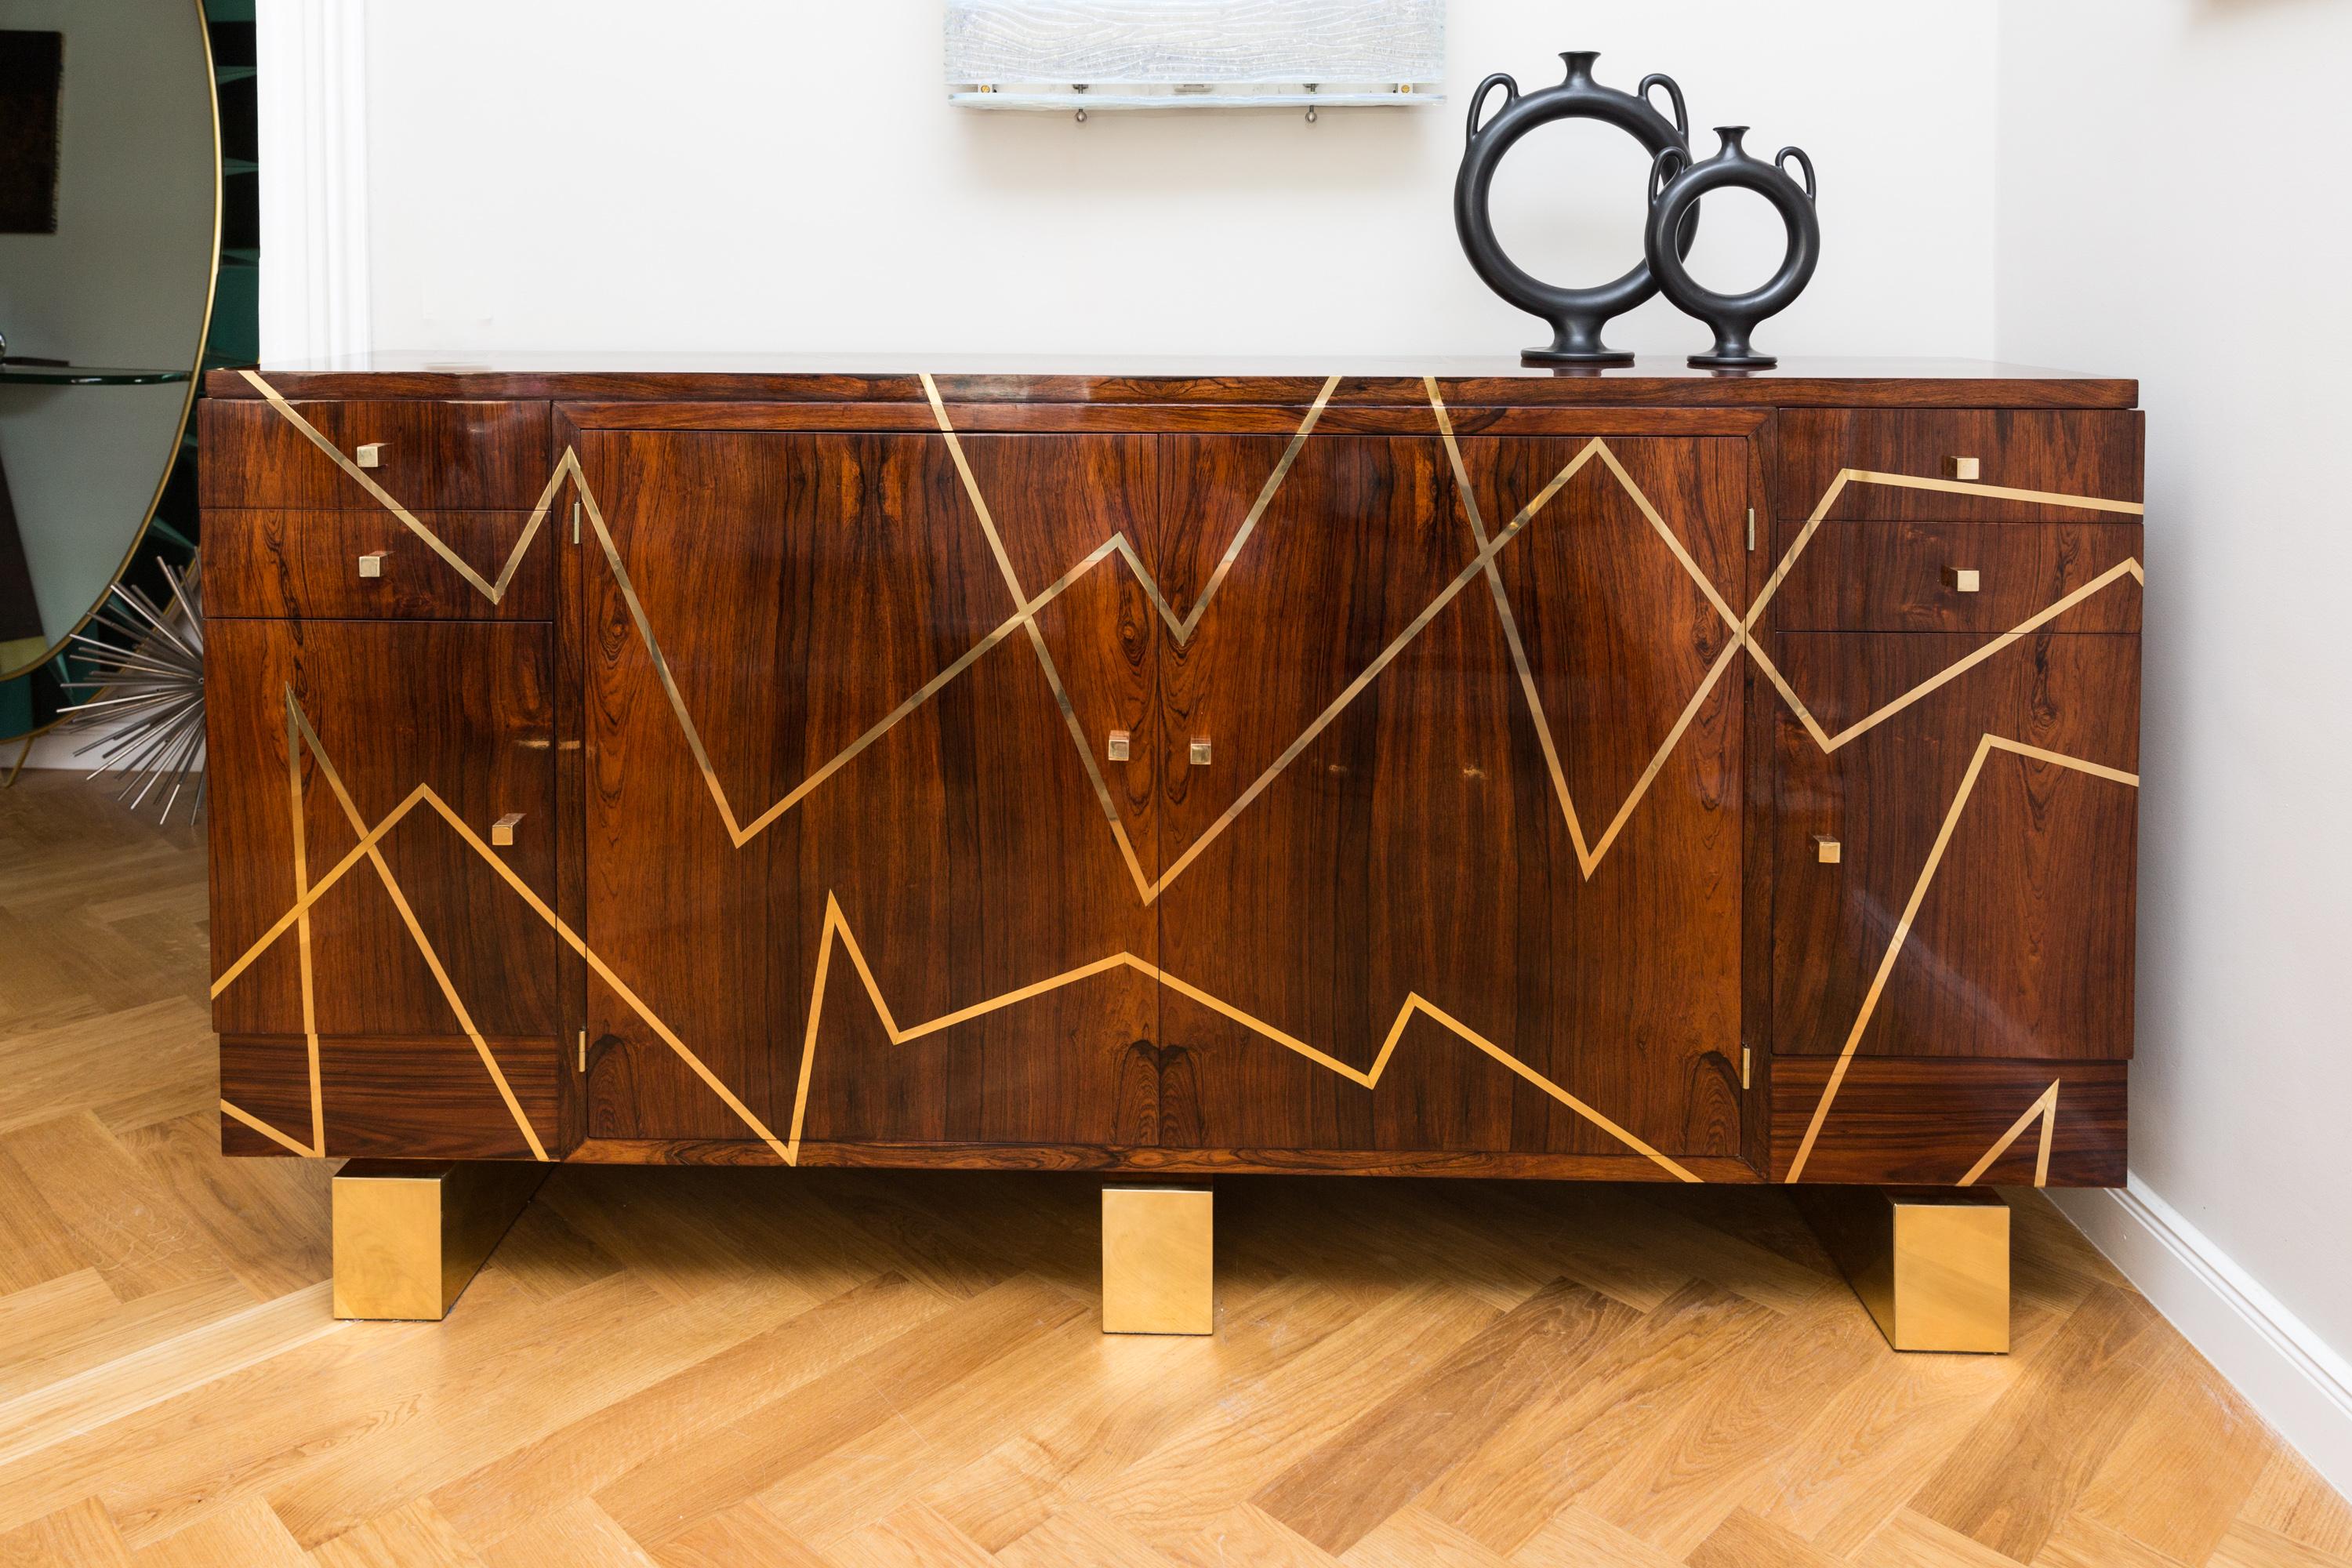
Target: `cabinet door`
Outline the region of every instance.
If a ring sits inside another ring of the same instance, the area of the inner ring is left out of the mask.
[[[2105,612],[2089,603],[2046,628],[2007,643],[1941,686],[1925,685],[1991,646],[1985,637],[1948,634],[1788,633],[1772,639],[1775,661],[1835,749],[1829,750],[1785,708],[1779,727],[1774,1040],[1779,1054],[2077,1059],[2126,1058],[2132,1041],[2139,639],[2136,636],[2056,630],[2068,620]],[[2126,582],[2104,593],[2136,600],[2137,584]]]
[[[1465,494],[1439,438],[1331,435],[1310,437],[1244,540],[1236,533],[1284,449],[1277,437],[1164,437],[1162,527],[1154,571],[1191,635],[1165,640],[1161,920],[1164,1048],[1191,1094],[1170,1140],[1213,1147],[1329,1152],[1347,1163],[1408,1165],[1454,1151],[1591,1156],[1591,1170],[1681,1173],[1676,1156],[1736,1155],[1740,1144],[1739,682],[1731,677],[1732,627],[1709,589],[1743,581],[1748,458],[1737,438],[1464,438]]]
[[[222,1071],[226,1146],[234,1152],[270,1152],[291,1144],[333,1155],[533,1157],[555,1143],[559,1012],[551,905],[558,833],[552,789],[549,628],[545,625],[216,619],[207,625],[207,715],[215,1028],[222,1034]]]
[[[850,1159],[853,1146],[1148,1142],[1157,1122],[1153,929],[1142,891],[1157,867],[1153,777],[1155,620],[1127,557],[1106,542],[1142,537],[1155,485],[1150,437],[968,437],[961,444],[983,511],[939,435],[593,429],[578,442],[593,506],[583,574],[588,639],[586,939],[592,951],[590,1135],[617,1139],[760,1141],[787,1158]],[[1111,731],[1127,732],[1128,762],[1108,760]]]

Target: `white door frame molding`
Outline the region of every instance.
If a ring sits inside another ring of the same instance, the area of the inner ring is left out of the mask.
[[[366,70],[367,0],[257,0],[256,17],[260,223],[259,350],[264,363],[363,354],[372,345]]]

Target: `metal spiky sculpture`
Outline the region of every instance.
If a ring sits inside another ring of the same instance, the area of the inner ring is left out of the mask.
[[[113,634],[113,642],[80,631],[71,637],[92,676],[64,684],[100,694],[63,710],[77,728],[106,727],[103,732],[75,751],[78,758],[96,750],[100,759],[89,778],[116,770],[125,780],[116,797],[135,812],[164,784],[159,820],[168,823],[182,795],[189,796],[191,821],[202,813],[205,792],[204,625],[199,566],[192,565],[184,578],[159,557],[157,563],[172,591],[168,604],[159,606],[142,590],[116,582],[92,619],[89,630]]]

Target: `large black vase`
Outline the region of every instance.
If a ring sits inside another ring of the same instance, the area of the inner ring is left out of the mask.
[[[1785,147],[1769,163],[1752,157],[1742,146],[1747,126],[1717,127],[1721,146],[1715,156],[1694,165],[1686,149],[1663,149],[1653,161],[1651,209],[1645,231],[1645,256],[1659,288],[1677,308],[1709,326],[1717,339],[1711,352],[1689,356],[1688,364],[1700,368],[1769,368],[1779,362],[1753,349],[1755,325],[1792,304],[1809,282],[1819,261],[1820,232],[1815,208],[1816,179],[1809,158],[1799,147]],[[1770,202],[1785,222],[1787,245],[1782,262],[1772,277],[1759,288],[1736,295],[1720,294],[1697,284],[1683,263],[1689,245],[1675,237],[1707,192],[1728,187],[1754,190]],[[1783,166],[1794,157],[1805,175],[1801,187]]]
[[[1607,348],[1601,336],[1605,322],[1649,300],[1659,289],[1646,259],[1611,283],[1590,289],[1567,289],[1546,283],[1517,266],[1500,249],[1488,212],[1493,174],[1506,153],[1530,131],[1553,121],[1584,117],[1612,124],[1637,138],[1655,159],[1673,150],[1688,162],[1687,117],[1679,88],[1662,73],[1646,77],[1634,95],[1602,86],[1591,75],[1596,51],[1563,53],[1568,76],[1559,86],[1523,95],[1509,75],[1496,72],[1482,81],[1470,105],[1465,152],[1457,178],[1454,208],[1459,235],[1472,266],[1495,293],[1553,326],[1552,342],[1523,352],[1528,364],[1631,364],[1633,355]],[[1675,238],[1677,257],[1687,255],[1696,228],[1696,207],[1692,205]],[[1478,122],[1490,91],[1499,83],[1506,90],[1506,104],[1482,127]],[[1652,88],[1663,85],[1672,100],[1675,118],[1669,121],[1648,100]]]

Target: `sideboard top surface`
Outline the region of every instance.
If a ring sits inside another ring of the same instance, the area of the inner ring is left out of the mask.
[[[390,352],[350,358],[264,365],[258,374],[286,397],[369,397],[741,400],[878,402],[922,401],[927,373],[948,401],[1138,404],[1309,404],[1337,374],[1333,402],[1363,405],[1421,403],[1423,377],[1434,377],[1449,403],[1501,406],[1684,405],[2085,408],[2126,409],[2137,405],[2137,381],[1981,361],[1886,358],[1789,360],[1770,372],[1716,372],[1689,369],[1678,356],[1657,356],[1623,368],[1568,371],[1523,366],[1508,356],[1317,360],[878,355]],[[241,371],[212,371],[206,392],[220,398],[260,395]]]

